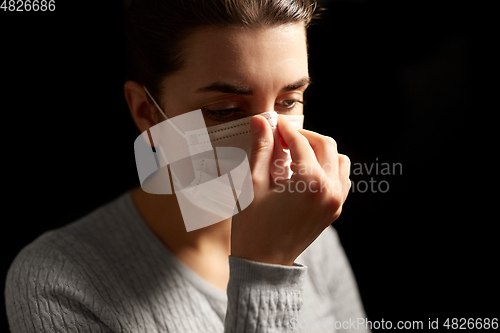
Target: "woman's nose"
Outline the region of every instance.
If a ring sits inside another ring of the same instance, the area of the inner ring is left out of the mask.
[[[259,114],[269,112],[274,112],[275,110],[275,106],[274,99],[271,101],[263,101],[259,103],[255,103],[249,110],[249,116],[253,116]]]

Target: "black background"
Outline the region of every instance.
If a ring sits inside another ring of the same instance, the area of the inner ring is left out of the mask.
[[[310,72],[313,82],[306,95],[305,127],[336,138],[340,152],[349,155],[353,164],[401,163],[403,171],[392,175],[352,175],[353,184],[386,181],[389,186],[387,193],[351,192],[340,217],[335,223],[356,277],[369,320],[424,320],[452,317],[481,318],[498,316],[498,249],[495,231],[498,217],[494,210],[497,191],[492,182],[495,177],[495,154],[486,125],[495,122],[493,108],[484,101],[492,86],[487,49],[493,40],[482,39],[484,31],[476,30],[482,11],[461,2],[381,1],[326,1],[328,9],[319,25],[310,28]],[[139,132],[135,129],[123,97],[123,37],[121,27],[122,5],[120,1],[65,3],[56,0],[55,12],[0,12],[1,41],[0,64],[0,105],[3,131],[2,160],[4,183],[2,202],[2,270],[0,280],[2,287],[9,264],[22,248],[44,232],[68,223],[113,199],[138,183],[132,144]],[[7,321],[2,301],[1,324],[7,331]]]

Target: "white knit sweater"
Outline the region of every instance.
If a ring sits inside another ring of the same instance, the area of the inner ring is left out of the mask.
[[[99,208],[85,217],[62,228],[45,233],[20,252],[9,269],[5,289],[7,313],[11,332],[180,332],[315,332],[368,331],[362,326],[354,331],[352,323],[365,316],[353,275],[334,228],[329,226],[298,258],[293,266],[272,265],[228,256],[230,278],[226,293],[205,281],[164,247],[143,221],[127,192],[112,202]],[[334,329],[342,326],[350,329]]]

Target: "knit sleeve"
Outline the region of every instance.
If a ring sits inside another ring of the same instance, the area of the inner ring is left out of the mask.
[[[307,266],[295,263],[291,266],[262,263],[230,256],[229,255],[230,277],[227,289],[228,300],[225,321],[225,333],[242,332],[287,332],[291,330],[289,323],[293,317],[297,317],[302,305],[302,290],[307,270]]]
[[[62,254],[52,246],[43,244],[36,244],[36,246],[28,246],[20,252],[12,264],[7,275],[5,293],[6,307],[11,333],[70,332],[112,332],[99,317],[107,317],[107,311],[102,306],[97,312],[94,305],[102,304],[82,273]]]

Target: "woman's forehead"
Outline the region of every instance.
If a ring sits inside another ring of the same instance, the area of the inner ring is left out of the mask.
[[[197,55],[204,57],[214,54],[230,54],[233,56],[239,56],[247,54],[245,53],[259,54],[259,51],[266,51],[279,49],[281,51],[289,51],[293,49],[300,51],[301,47],[306,47],[306,32],[303,24],[297,23],[295,24],[289,24],[257,28],[239,27],[223,27],[205,26],[197,29],[187,36],[182,44],[187,56],[191,57]]]
[[[182,76],[184,80],[202,82],[225,81],[238,82],[246,86],[254,85],[259,83],[282,78],[285,82],[293,82],[298,79],[308,76],[306,36],[303,24],[293,24],[261,28],[227,28],[205,27],[198,29],[189,36],[183,44],[183,69],[173,76]]]

